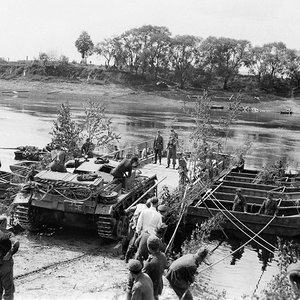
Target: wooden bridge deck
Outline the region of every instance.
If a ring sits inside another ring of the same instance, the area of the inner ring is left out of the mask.
[[[140,175],[151,176],[152,176],[156,174],[157,176],[158,181],[166,177],[166,179],[159,184],[158,187],[158,192],[160,192],[161,191],[163,186],[168,186],[169,190],[171,191],[178,187],[179,178],[179,174],[177,169],[173,169],[173,167],[167,168],[166,169],[167,164],[167,160],[166,158],[162,158],[162,164],[160,165],[151,163],[151,161],[146,163],[138,169],[143,173]]]

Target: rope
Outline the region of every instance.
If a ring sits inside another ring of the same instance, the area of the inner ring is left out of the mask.
[[[167,246],[165,250],[165,253],[167,253],[167,252],[172,245],[177,231],[183,216],[187,205],[188,204],[184,203],[186,196],[188,188],[188,184],[185,189],[182,203],[182,209],[180,217],[176,225],[175,229],[171,238],[168,245]]]
[[[212,193],[211,195],[225,211],[239,223],[242,225],[249,231],[253,234],[255,234],[255,232],[246,225],[243,223],[234,215],[228,210],[226,208]],[[221,210],[220,210],[226,217],[229,221],[239,229],[245,234],[249,237],[251,237],[249,234],[244,231],[239,227]],[[273,248],[277,250],[279,249],[267,241],[261,237],[259,236],[260,239],[267,244]],[[220,209],[215,203],[213,199],[210,198],[214,204],[218,209]],[[265,248],[260,242],[256,240],[257,243],[261,246]],[[285,189],[285,187],[283,187],[283,191],[280,193],[283,193]],[[266,248],[266,250],[270,251],[271,252],[270,250]],[[283,199],[281,199],[280,204],[282,200]]]
[[[213,199],[211,199],[212,201],[215,205],[226,218],[235,226],[243,233],[250,238],[251,238],[251,234],[250,236],[246,231],[245,232],[242,228],[238,227],[238,225],[232,221],[226,213],[218,207]],[[255,234],[255,232],[253,231],[239,220],[232,214],[217,200],[219,203],[223,208],[229,214],[233,217],[248,230],[252,233]],[[258,241],[256,239],[256,241],[260,246],[273,253],[274,252],[262,244]],[[268,244],[270,245],[274,248],[278,250],[275,246],[269,243],[259,236],[259,238],[260,238]]]
[[[203,203],[205,206],[205,207],[211,216],[212,218],[213,216],[213,214],[212,213],[205,202],[204,200]],[[228,237],[223,228],[221,228],[221,230],[226,239],[228,239]]]
[[[45,187],[45,184],[37,183],[36,182],[34,187],[32,187],[33,191],[35,188],[39,193],[43,193],[44,194],[42,198],[40,199],[42,200],[52,191],[56,192],[57,193],[66,199],[71,201],[78,200],[77,198],[71,198],[67,196],[62,192],[59,190],[61,189],[65,190],[62,186],[57,188],[53,185],[49,184],[47,184],[47,188],[46,191],[42,188]],[[67,187],[72,187],[68,190],[71,191],[72,191],[72,189],[84,190],[87,191],[88,196],[82,199],[79,200],[83,202],[91,198],[93,194],[93,192],[87,188],[85,187],[75,186],[77,187],[71,186],[64,186]]]
[[[54,191],[58,193],[58,194],[62,196],[66,199],[71,201],[76,200],[78,200],[78,199],[71,198],[67,196],[58,190],[59,189],[54,188]],[[90,190],[86,189],[89,193],[90,193],[88,197],[81,199],[79,200],[81,201],[83,202],[91,198],[92,194],[92,192]]]
[[[216,190],[217,189],[224,183],[222,181],[214,190],[209,192],[209,194],[205,195],[204,198],[199,201],[195,206],[196,207],[198,207],[202,202],[203,201],[204,201],[213,194]],[[205,186],[205,185],[202,181],[201,183]]]
[[[227,258],[240,250],[248,244],[258,236],[259,236],[259,234],[265,230],[274,219],[275,219],[276,215],[274,215],[270,221],[257,233],[246,242],[231,253],[227,255],[221,259],[210,265],[199,271],[199,273],[203,272],[209,268],[210,268],[221,262]]]

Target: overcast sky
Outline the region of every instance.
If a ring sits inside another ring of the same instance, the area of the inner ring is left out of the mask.
[[[105,38],[120,34],[129,29],[146,25],[167,26],[171,32],[173,36],[187,34],[198,36],[204,38],[209,36],[226,37],[249,40],[253,46],[276,41],[282,41],[290,48],[300,50],[300,41],[299,37],[300,27],[300,0],[105,0],[0,0],[0,57],[13,60],[38,57],[39,52],[51,53],[57,56],[64,54],[72,60],[80,61],[80,56],[75,47],[75,41],[83,30],[88,31],[95,45]]]

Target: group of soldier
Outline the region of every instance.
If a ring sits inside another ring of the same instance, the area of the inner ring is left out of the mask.
[[[268,191],[266,199],[264,200],[257,213],[257,214],[272,215],[276,215],[278,212],[278,207],[277,202],[274,198],[273,192],[272,191]],[[237,188],[235,198],[234,198],[232,210],[247,213],[247,203],[246,199],[242,193],[242,189],[241,188]]]
[[[166,205],[159,205],[159,201],[157,197],[152,197],[144,204],[141,203],[125,211],[132,214],[131,220],[123,251],[125,260],[128,264],[129,274],[127,288],[127,300],[157,300],[161,294],[163,289],[163,275],[165,275],[175,293],[179,299],[189,300],[193,298],[189,288],[195,277],[196,272],[199,265],[205,259],[208,254],[208,250],[204,248],[199,250],[197,253],[184,255],[176,260],[170,265],[166,255],[166,245],[164,241],[164,235],[168,226],[164,222],[168,209]]]
[[[177,153],[178,145],[178,133],[172,128],[170,131],[170,135],[168,140],[166,149],[167,153],[167,164],[166,168],[170,168],[171,162],[174,170],[176,165],[176,161],[178,158],[178,167],[177,167],[179,175],[179,185],[184,185],[190,181],[188,174],[187,162],[182,153]],[[158,130],[153,142],[154,156],[154,163],[155,165],[158,161],[161,166],[161,161],[164,148],[164,141],[160,130]]]

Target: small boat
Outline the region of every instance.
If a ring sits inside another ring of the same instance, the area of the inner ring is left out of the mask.
[[[225,215],[224,222],[222,225],[223,228],[233,230],[239,230],[238,227],[242,228],[244,231],[248,231],[243,226],[234,219],[234,217],[244,224],[249,228],[256,233],[260,232],[271,220],[273,216],[258,214],[250,212],[249,213],[239,212],[217,208],[211,207],[212,203],[209,201],[205,204],[208,206],[202,205],[198,207],[188,206],[186,214],[186,220],[189,220],[189,224],[195,224],[205,220],[217,214],[221,213]],[[300,215],[297,210],[299,208],[292,208],[293,210],[290,215],[283,215],[283,214],[276,216],[272,222],[263,230],[262,234],[274,235],[284,237],[295,237],[300,235]],[[259,207],[257,207],[258,212]]]
[[[259,232],[272,218],[272,216],[257,214],[263,202],[267,196],[268,192],[272,191],[274,198],[280,203],[278,215],[272,220],[271,224],[264,229],[263,233],[288,237],[292,237],[300,235],[300,187],[293,186],[289,183],[293,178],[291,174],[286,174],[279,186],[260,183],[256,181],[259,171],[245,170],[238,172],[233,170],[219,181],[215,182],[211,189],[206,192],[208,196],[202,195],[202,199],[208,198],[203,202],[197,200],[187,208],[186,215],[186,220],[191,224],[200,223],[204,220],[221,212],[226,217],[224,226],[222,225],[225,229],[233,229],[237,230],[237,227],[229,220],[231,220],[240,227],[243,227],[233,218],[235,218],[255,232]],[[232,208],[237,188],[242,189],[242,194],[245,198],[247,203],[247,213],[232,211]]]
[[[281,111],[280,110],[280,114],[293,114],[293,110],[292,112],[291,108],[288,108],[288,109]]]
[[[214,105],[210,106],[210,109],[224,109],[224,106],[221,106]]]

